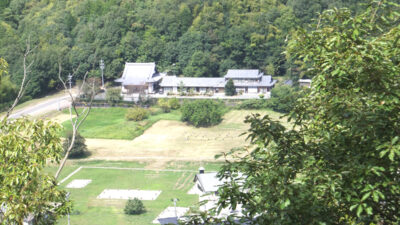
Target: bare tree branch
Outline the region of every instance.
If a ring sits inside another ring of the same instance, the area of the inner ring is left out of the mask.
[[[71,141],[65,154],[64,158],[63,158],[55,175],[56,180],[57,179],[65,165],[67,159],[74,145],[76,137],[77,132],[82,123],[83,123],[89,114],[91,110],[92,101],[93,101],[95,93],[94,85],[94,81],[92,82],[91,95],[89,103],[85,105],[86,109],[85,107],[80,114],[76,106],[76,100],[71,92],[68,88],[65,82],[61,77],[62,68],[60,60],[59,62],[59,73],[58,75],[59,79],[63,85],[65,90],[68,92],[71,99],[71,103],[69,108],[70,120],[72,127],[72,134]],[[86,84],[86,80],[87,78],[88,72],[86,72],[83,79],[82,83],[78,89],[78,96],[80,96],[82,90]],[[79,67],[73,72],[72,76],[76,76],[75,75],[79,68]],[[75,114],[75,120],[73,115],[73,114]]]
[[[35,61],[30,62],[29,65],[26,65],[27,61],[27,58],[32,52],[36,47],[36,45],[32,50],[30,47],[30,39],[28,39],[26,43],[26,50],[24,54],[23,63],[23,67],[24,71],[23,73],[23,77],[18,94],[14,101],[12,105],[7,112],[7,113],[4,119],[8,119],[14,109],[20,100],[23,96],[25,92],[26,88],[30,82],[30,80],[27,81],[28,74],[30,73],[30,69],[34,62]]]

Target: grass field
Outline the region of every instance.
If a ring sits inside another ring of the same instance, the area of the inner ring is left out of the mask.
[[[159,113],[155,115],[150,115],[148,119],[138,122],[125,120],[125,115],[128,109],[129,108],[93,108],[88,116],[78,131],[86,138],[115,139],[120,139],[131,140],[138,136],[140,136],[146,129],[150,127],[156,122],[160,120],[180,120],[180,111],[173,111],[169,113]],[[64,127],[66,132],[71,129],[71,125],[70,121],[66,121],[62,124]]]
[[[222,123],[216,126],[205,128],[198,128],[191,126],[179,121],[169,121],[161,120],[145,131],[144,134],[132,140],[89,139],[86,139],[86,143],[91,153],[91,158],[106,160],[138,160],[146,158],[156,158],[160,160],[207,160],[205,161],[213,160],[215,155],[222,152],[226,152],[235,147],[242,147],[250,143],[245,141],[246,135],[240,135],[248,130],[249,126],[243,122],[246,116],[254,113],[267,114],[279,121],[281,114],[275,112],[263,110],[233,110],[224,115]]]
[[[188,207],[195,206],[198,202],[198,195],[189,195],[185,193],[194,185],[193,180],[195,174],[199,166],[204,166],[207,172],[218,168],[220,164],[204,164],[189,162],[169,162],[163,167],[158,169],[169,169],[192,170],[194,171],[176,172],[149,170],[145,171],[138,170],[118,169],[114,167],[122,168],[145,168],[151,167],[152,162],[145,163],[141,162],[122,162],[93,161],[89,162],[77,162],[69,165],[64,169],[72,171],[80,166],[90,166],[113,167],[115,169],[93,168],[83,168],[59,186],[70,192],[74,205],[71,217],[71,224],[89,225],[94,224],[98,225],[105,224],[103,225],[115,224],[119,225],[127,224],[148,225],[166,208],[173,205],[171,198],[179,198],[178,207]],[[146,208],[147,212],[141,215],[128,216],[122,212],[127,200],[108,200],[95,198],[105,189],[126,189],[159,190],[163,191],[155,201],[143,201]],[[74,179],[90,179],[93,181],[83,189],[69,189],[64,187]],[[58,224],[67,224],[67,218],[65,217],[60,220]],[[54,167],[50,167],[45,171],[53,173],[57,168]],[[66,176],[69,172],[64,171],[62,175]]]

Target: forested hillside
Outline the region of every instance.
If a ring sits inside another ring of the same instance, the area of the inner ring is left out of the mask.
[[[368,2],[352,0],[188,0],[1,0],[0,5],[0,56],[8,62],[11,81],[17,86],[22,75],[22,59],[26,41],[30,39],[31,47],[36,47],[30,59],[34,61],[31,73],[31,80],[26,94],[33,97],[46,93],[59,87],[58,76],[58,62],[62,63],[64,76],[80,65],[78,75],[82,76],[86,70],[93,76],[99,76],[98,61],[103,58],[106,65],[105,76],[108,81],[120,76],[125,62],[156,62],[160,71],[168,71],[185,76],[222,76],[228,68],[258,68],[269,74],[276,75],[292,74],[294,66],[283,53],[286,44],[291,32],[299,27],[307,27],[323,10],[333,7],[348,7],[354,9],[361,9],[360,2]]]

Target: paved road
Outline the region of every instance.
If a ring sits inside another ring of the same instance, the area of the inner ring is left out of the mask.
[[[69,107],[70,103],[70,96],[66,94],[66,95],[59,97],[47,100],[43,102],[36,104],[37,105],[27,107],[18,111],[16,111],[9,117],[12,118],[18,118],[24,116],[35,116],[46,113],[52,111],[61,109]]]

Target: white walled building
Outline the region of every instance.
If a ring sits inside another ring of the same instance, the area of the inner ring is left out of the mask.
[[[274,86],[277,80],[273,80],[271,76],[265,75],[258,70],[241,70],[231,69],[233,70],[228,70],[227,74],[221,78],[202,78],[186,77],[166,76],[161,80],[160,86],[165,94],[171,92],[175,94],[179,92],[179,88],[191,89],[195,92],[202,93],[206,92],[223,93],[225,86],[229,79],[232,79],[237,92],[248,93],[268,93]]]
[[[155,89],[155,86],[159,83],[161,79],[164,74],[158,73],[155,63],[126,63],[125,66],[124,71],[121,78],[114,81],[120,83],[121,82],[122,94],[130,94],[143,92],[148,93],[154,93]]]
[[[157,71],[155,63],[126,63],[123,73],[121,78],[114,81],[120,83],[121,83],[122,95],[130,95],[136,93],[153,93],[158,92],[158,87],[164,94],[171,93],[177,94],[181,87],[186,93],[191,90],[195,93],[224,93],[225,86],[229,79],[232,79],[237,92],[238,93],[268,93],[274,86],[276,82],[270,75],[265,75],[258,70],[238,69],[234,69],[228,70],[227,74],[223,77],[214,77],[210,78],[200,77],[188,77],[166,76]]]

